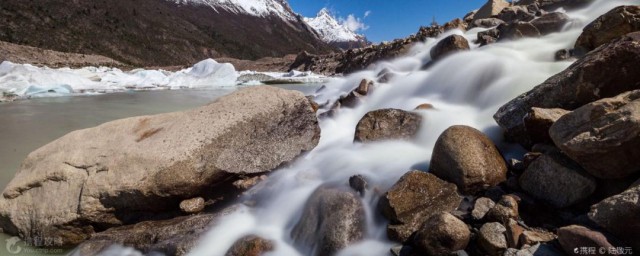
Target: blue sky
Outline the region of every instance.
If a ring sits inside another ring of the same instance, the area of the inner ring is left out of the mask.
[[[360,29],[356,32],[366,35],[369,40],[375,42],[388,41],[416,33],[420,25],[429,25],[434,17],[441,24],[457,17],[461,18],[470,11],[478,8],[487,1],[484,0],[372,0],[288,0],[293,10],[307,17],[314,17],[321,8],[327,7],[333,15],[345,19],[350,15],[354,15],[351,20],[355,27],[355,21],[360,20]]]

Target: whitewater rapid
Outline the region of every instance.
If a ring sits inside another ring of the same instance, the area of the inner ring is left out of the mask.
[[[459,53],[442,60],[427,70],[419,70],[422,66],[430,61],[429,50],[441,39],[452,34],[462,35],[473,43],[480,28],[464,32],[457,30],[447,32],[435,39],[429,38],[426,42],[415,45],[406,56],[391,61],[378,63],[374,67],[331,82],[316,97],[316,102],[334,101],[341,95],[353,90],[363,78],[376,80],[376,75],[385,68],[396,74],[386,83],[377,83],[373,92],[357,107],[352,109],[344,108],[334,117],[319,120],[322,131],[320,143],[315,149],[296,161],[290,166],[276,171],[269,175],[268,179],[250,190],[239,202],[250,201],[258,202],[255,206],[241,206],[239,211],[223,218],[202,239],[190,255],[197,256],[223,255],[235,241],[245,235],[253,234],[275,241],[275,250],[265,255],[312,255],[311,248],[301,250],[294,245],[290,235],[293,226],[298,222],[304,205],[310,194],[321,184],[336,184],[348,186],[348,177],[359,173],[367,179],[370,189],[362,200],[367,210],[367,233],[365,239],[341,251],[338,255],[387,255],[394,244],[386,238],[386,220],[378,213],[376,206],[379,196],[398,180],[401,175],[413,169],[427,170],[433,146],[440,133],[450,126],[462,124],[477,128],[493,139],[507,158],[523,153],[519,147],[502,142],[501,132],[491,117],[500,106],[569,66],[571,61],[554,62],[554,53],[558,50],[572,48],[583,27],[602,14],[619,5],[640,4],[640,0],[601,0],[584,9],[567,13],[573,20],[562,31],[539,38],[531,38],[508,42],[501,42],[482,47],[472,45],[472,51]],[[362,116],[369,111],[384,108],[411,110],[423,103],[431,103],[435,109],[418,111],[424,116],[422,126],[417,138],[413,141],[391,141],[361,144],[353,142],[355,127]]]

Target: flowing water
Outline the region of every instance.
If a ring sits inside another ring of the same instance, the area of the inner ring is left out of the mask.
[[[364,78],[375,80],[375,75],[386,67],[397,74],[387,84],[378,84],[373,92],[364,103],[353,109],[342,109],[335,118],[321,120],[321,140],[317,147],[289,167],[273,172],[266,181],[251,190],[253,195],[240,199],[259,201],[255,207],[244,206],[237,212],[224,218],[200,241],[199,246],[190,253],[196,256],[223,255],[233,242],[244,235],[255,234],[274,241],[277,249],[268,255],[313,255],[312,248],[298,248],[294,246],[290,234],[293,227],[299,219],[305,202],[314,189],[323,184],[342,184],[346,186],[350,176],[357,174],[365,176],[371,186],[385,192],[401,175],[412,169],[427,170],[432,149],[439,134],[451,125],[466,125],[474,127],[484,132],[495,141],[507,157],[521,153],[519,147],[502,142],[501,132],[491,117],[500,106],[569,66],[571,62],[554,62],[554,54],[557,50],[572,48],[583,27],[598,16],[619,5],[640,4],[639,0],[599,0],[585,9],[568,13],[573,20],[563,31],[539,38],[524,39],[511,42],[502,42],[479,48],[475,44],[472,51],[456,54],[439,62],[426,71],[419,69],[430,60],[429,50],[440,39],[452,33],[463,35],[470,41],[474,41],[479,28],[466,32],[454,31],[415,46],[407,56],[389,62],[379,63],[370,70],[357,73],[331,83],[315,97],[317,101],[335,100],[338,96],[351,90]],[[410,142],[392,141],[362,144],[353,142],[355,127],[360,118],[369,111],[384,108],[396,108],[410,110],[423,103],[431,103],[436,109],[420,111],[424,119],[418,138]],[[362,200],[367,209],[367,233],[365,239],[341,251],[339,255],[387,255],[392,244],[386,237],[386,222],[375,209],[379,194],[369,192]]]

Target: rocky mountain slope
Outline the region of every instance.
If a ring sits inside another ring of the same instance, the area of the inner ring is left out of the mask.
[[[315,31],[311,28],[281,0],[240,1],[232,0],[130,0],[100,1],[75,1],[51,0],[35,1],[8,0],[0,2],[0,41],[66,52],[102,55],[124,63],[140,66],[158,66],[191,64],[210,57],[231,57],[241,59],[255,59],[272,56],[282,56],[286,54],[307,51],[318,53],[326,53],[334,49],[319,39]]]
[[[318,12],[317,17],[311,18],[304,18],[304,21],[318,32],[322,40],[332,45],[345,49],[358,48],[366,46],[368,43],[366,38],[362,35],[356,33],[337,21],[331,14],[328,9],[324,8]]]

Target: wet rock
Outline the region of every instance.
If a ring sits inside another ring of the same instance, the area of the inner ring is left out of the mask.
[[[497,28],[493,28],[493,29],[486,30],[484,31],[478,32],[477,37],[477,43],[478,43],[482,46],[484,46],[496,42],[500,36],[500,32]]]
[[[474,21],[477,20],[481,19],[490,18],[493,16],[497,15],[505,8],[509,7],[510,3],[503,0],[488,0],[476,13],[474,16]]]
[[[115,244],[118,244],[134,248],[144,253],[149,253],[154,252],[169,255],[186,255],[190,251],[209,228],[216,223],[218,219],[235,211],[237,207],[231,207],[217,213],[210,213],[179,217],[170,220],[152,221],[146,221],[135,224],[112,228],[105,231],[94,234],[89,240],[79,245],[71,254],[76,256],[89,255],[94,255],[102,251]]]
[[[302,247],[311,248],[315,255],[331,255],[353,243],[358,241],[365,237],[366,227],[365,212],[361,201],[354,193],[336,188],[320,187],[311,195],[304,207],[302,215],[292,231],[291,236],[295,244]]]
[[[516,199],[512,196],[506,195],[501,198],[495,205],[494,207],[489,210],[485,216],[485,219],[490,222],[494,222],[505,223],[510,219],[518,219],[519,217],[518,203]]]
[[[463,36],[457,35],[451,35],[441,40],[431,49],[430,53],[432,60],[436,61],[448,56],[457,52],[471,50],[468,41]]]
[[[476,220],[482,220],[489,210],[495,206],[495,202],[489,198],[483,197],[476,199],[472,213],[472,217]]]
[[[450,127],[439,136],[434,148],[431,160],[430,171],[435,175],[445,180],[455,183],[463,193],[475,193],[479,192],[506,180],[506,176],[507,168],[504,160],[491,140],[481,132],[471,127],[458,125]]]
[[[367,188],[367,182],[363,176],[361,175],[354,175],[349,178],[349,184],[351,188],[352,188],[362,196],[364,196]]]
[[[581,107],[559,119],[551,128],[549,132],[556,145],[571,158],[580,164],[589,173],[599,178],[608,179],[623,178],[638,172],[640,168],[636,161],[640,158],[640,89],[635,91],[627,92],[612,98],[602,99]]]
[[[428,255],[444,255],[452,253],[452,252],[465,249],[470,239],[471,234],[466,224],[459,219],[447,212],[443,212],[433,216],[426,221],[419,231],[415,235],[414,244],[417,249],[422,251]]]
[[[425,110],[434,109],[433,105],[428,103],[424,103],[419,105],[413,110]]]
[[[554,60],[558,61],[562,61],[570,59],[573,55],[573,51],[572,50],[562,49],[556,52],[554,56]]]
[[[236,91],[205,106],[182,112],[127,118],[106,123],[96,127],[72,132],[32,152],[24,161],[21,169],[6,188],[0,201],[0,228],[20,234],[26,239],[57,237],[55,246],[75,245],[89,238],[97,230],[133,223],[154,218],[170,218],[180,213],[179,204],[182,199],[201,196],[207,198],[231,192],[226,186],[243,174],[252,174],[268,172],[294,159],[303,152],[313,149],[318,143],[320,132],[317,119],[307,99],[299,92],[265,86],[259,86]]]
[[[577,61],[565,70],[555,75],[528,92],[521,95],[501,107],[493,117],[505,131],[505,136],[510,140],[525,145],[529,144],[524,127],[523,119],[532,107],[549,108],[560,108],[568,110],[573,110],[581,106],[602,98],[612,97],[624,92],[640,88],[640,72],[622,72],[626,70],[636,70],[639,56],[640,56],[640,31],[626,36],[622,39],[593,51]]]
[[[200,212],[204,209],[205,205],[205,201],[203,197],[198,197],[196,198],[189,199],[187,200],[183,200],[179,205],[181,210],[185,213],[196,213]]]
[[[544,243],[549,242],[557,238],[553,233],[547,231],[541,230],[525,230],[521,235],[519,240],[519,244],[522,245],[534,245],[540,243]]]
[[[474,27],[489,28],[498,26],[505,23],[503,20],[496,18],[484,18],[486,19],[482,19],[474,20],[471,26]]]
[[[500,35],[499,40],[509,39],[514,40],[529,37],[537,37],[541,36],[541,34],[537,27],[529,22],[519,21],[511,23],[506,23],[498,26],[499,33]]]
[[[317,112],[319,110],[320,106],[317,102],[316,103],[313,96],[306,96],[306,97],[310,104],[314,112]]]
[[[531,24],[537,28],[541,35],[545,35],[561,31],[562,29],[570,20],[569,16],[567,14],[559,12],[553,12],[551,13],[546,13],[532,21],[531,20]]]
[[[226,253],[225,256],[259,256],[267,252],[273,251],[275,247],[273,241],[268,240],[254,235],[249,235],[238,239]]]
[[[360,142],[366,142],[386,140],[409,140],[414,138],[418,131],[423,117],[419,114],[398,109],[381,109],[369,112],[359,121],[356,127],[355,137],[354,140]]]
[[[366,79],[362,79],[358,86],[354,91],[359,94],[362,95],[368,95],[370,91],[373,87],[374,82],[372,80]]]
[[[583,226],[575,225],[560,228],[557,232],[558,238],[559,243],[565,252],[570,255],[574,255],[575,248],[585,247],[606,248],[611,248],[616,247],[611,244],[606,236],[600,232],[592,230]]]
[[[506,232],[506,228],[499,223],[495,222],[483,224],[478,233],[478,244],[481,249],[486,253],[491,256],[495,256],[502,255],[504,251],[508,248],[506,238],[504,233]]]
[[[598,18],[589,24],[584,28],[582,33],[577,40],[575,47],[578,54],[581,55],[593,50],[600,46],[608,43],[613,40],[632,32],[640,31],[640,6],[634,5],[630,5],[628,6],[620,6],[613,9]]]
[[[418,171],[410,171],[401,177],[399,181],[393,186],[389,190],[379,201],[379,207],[383,215],[391,221],[388,227],[388,235],[391,240],[402,242],[407,241],[410,236],[421,227],[424,222],[433,215],[444,211],[449,212],[455,210],[461,202],[461,198],[458,193],[455,185],[444,181],[429,173]]]
[[[566,110],[558,108],[548,109],[534,107],[524,116],[524,123],[525,129],[529,138],[531,145],[538,143],[553,143],[549,135],[549,128],[561,117],[566,114],[570,112]]]
[[[588,215],[590,219],[596,223],[601,227],[608,231],[634,248],[634,250],[640,250],[640,240],[636,239],[640,236],[640,219],[637,217],[640,216],[640,186],[635,186],[628,189],[622,193],[608,198],[592,206]]]
[[[595,179],[588,174],[579,166],[571,160],[559,154],[544,154],[532,162],[527,168],[520,178],[520,185],[524,191],[537,198],[555,207],[560,208],[570,206],[587,198],[595,191],[596,185]]]
[[[535,17],[535,12],[531,13],[527,7],[528,6],[522,6],[514,5],[516,6],[512,6],[504,8],[497,16],[496,14],[496,18],[504,21],[508,23],[510,22],[519,21],[525,21],[525,22],[533,20]]]

